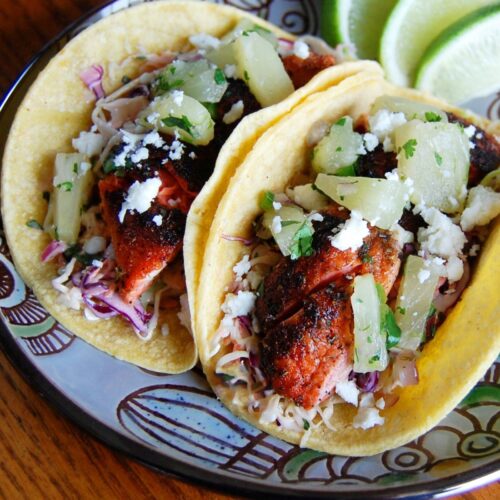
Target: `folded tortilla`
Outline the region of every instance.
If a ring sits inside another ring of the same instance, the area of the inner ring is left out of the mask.
[[[219,398],[233,413],[272,435],[290,442],[329,453],[351,456],[371,455],[400,446],[414,439],[434,426],[451,411],[473,387],[496,358],[500,350],[500,325],[498,280],[500,265],[497,255],[500,250],[500,224],[496,224],[483,248],[471,282],[432,340],[425,345],[417,361],[419,384],[400,389],[398,403],[380,412],[386,423],[365,430],[351,426],[356,409],[346,404],[336,405],[332,419],[333,431],[323,425],[310,431],[303,440],[302,433],[285,429],[273,423],[260,423],[257,415],[250,412],[246,388],[236,385],[229,388],[215,372],[217,356],[210,357],[214,337],[223,316],[221,309],[229,285],[234,280],[233,267],[242,257],[243,249],[241,244],[226,240],[221,235],[231,235],[246,238],[253,236],[252,224],[260,213],[259,196],[264,191],[281,192],[301,173],[307,172],[310,167],[310,149],[305,139],[312,126],[321,119],[331,124],[346,114],[355,118],[367,113],[375,99],[382,95],[400,96],[433,105],[461,116],[490,132],[499,134],[500,127],[424,94],[390,85],[378,74],[362,71],[327,90],[312,95],[263,134],[238,168],[213,218],[204,252],[204,262],[200,276],[194,322],[201,363],[208,380]],[[330,70],[324,70],[322,77],[326,78]]]
[[[181,324],[175,312],[167,313],[161,322],[168,321],[170,333],[165,337],[157,330],[150,341],[143,341],[136,336],[129,324],[120,318],[108,320],[88,321],[80,311],[71,310],[58,301],[58,293],[50,282],[58,275],[54,262],[41,263],[40,255],[51,239],[46,233],[26,226],[28,220],[44,221],[47,206],[41,194],[51,189],[54,159],[57,153],[72,151],[71,140],[89,128],[95,103],[92,95],[79,78],[80,73],[95,63],[104,68],[103,86],[107,94],[120,87],[123,76],[136,77],[143,62],[135,56],[146,53],[177,52],[189,49],[189,36],[203,32],[220,38],[244,18],[248,18],[284,38],[293,39],[291,35],[264,21],[234,8],[202,2],[154,2],[144,4],[113,14],[85,30],[63,48],[38,77],[19,108],[6,145],[2,171],[2,213],[7,239],[17,270],[45,308],[68,329],[92,345],[118,358],[157,372],[178,373],[189,369],[197,362],[197,350],[191,334]],[[222,168],[217,167],[212,183],[214,196],[203,195],[196,205],[196,213],[212,214],[238,159],[242,160],[260,133],[312,91],[321,88],[320,78],[280,104],[249,117],[237,128],[224,151]],[[345,70],[356,72],[363,65],[358,63]],[[197,251],[199,242],[187,244]],[[188,242],[195,240],[190,232]],[[194,274],[187,268],[187,275]]]

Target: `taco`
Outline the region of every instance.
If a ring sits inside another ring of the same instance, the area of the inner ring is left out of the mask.
[[[314,74],[336,62],[331,54],[317,54],[303,41],[295,42],[292,36],[261,20],[233,8],[206,3],[154,2],[123,10],[91,26],[66,45],[39,76],[20,107],[10,133],[3,160],[2,183],[2,213],[7,239],[17,270],[49,312],[67,328],[92,345],[116,357],[158,372],[179,373],[192,367],[198,358],[191,334],[181,250],[186,216],[191,203],[213,171],[220,148],[227,141],[217,173],[218,185],[223,189],[226,165],[245,155],[257,135],[309,94],[326,87],[331,81]],[[357,72],[364,64],[347,65],[338,75]],[[217,199],[207,198],[206,203],[216,203]]]
[[[206,245],[195,314],[195,336],[203,369],[217,396],[236,415],[276,437],[320,451],[351,456],[371,455],[405,444],[433,427],[461,401],[495,359],[500,351],[499,274],[500,227],[493,220],[500,211],[500,193],[496,192],[500,161],[499,126],[421,93],[392,86],[377,74],[360,72],[329,89],[311,96],[261,136],[238,169],[218,207]]]

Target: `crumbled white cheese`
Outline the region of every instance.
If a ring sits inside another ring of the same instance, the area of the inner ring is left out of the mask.
[[[398,224],[396,223],[389,229],[393,233],[393,237],[397,240],[400,247],[402,248],[404,244],[408,243],[412,243],[414,240],[414,236],[412,232],[406,230]]]
[[[313,212],[307,216],[307,219],[310,221],[315,221],[322,222],[324,219],[323,215],[319,213],[315,212]]]
[[[298,57],[302,59],[306,59],[310,56],[310,52],[309,47],[304,41],[298,40],[294,42],[293,49],[293,54]]]
[[[139,163],[139,162],[148,158],[149,156],[149,151],[146,147],[141,147],[135,152],[131,155],[131,161],[135,163]]]
[[[147,123],[152,124],[156,123],[159,118],[160,118],[160,114],[158,112],[154,112],[150,114],[146,117],[146,119]]]
[[[361,214],[354,210],[351,213],[351,217],[343,225],[340,231],[334,236],[329,238],[332,246],[341,250],[346,250],[350,249],[354,251],[358,249],[362,246],[364,238],[369,235],[368,223],[362,219]]]
[[[180,90],[173,90],[171,93],[172,100],[177,106],[181,106],[183,102],[184,96],[184,91]]]
[[[157,148],[161,148],[165,143],[161,136],[160,135],[157,130],[154,130],[149,133],[145,135],[142,142],[144,146],[148,145],[152,145]]]
[[[229,293],[226,295],[225,300],[221,307],[222,311],[231,318],[235,318],[239,316],[247,316],[253,309],[255,304],[256,296],[253,292],[239,290],[237,294]]]
[[[407,122],[405,115],[401,112],[394,113],[389,111],[386,109],[381,109],[368,118],[370,126],[371,133],[377,136],[377,137],[381,142],[394,131],[398,127]]]
[[[251,269],[251,265],[249,257],[249,255],[244,255],[242,259],[233,267],[233,272],[235,273],[237,281],[241,281],[242,277],[247,274],[250,270]]]
[[[464,231],[470,231],[474,226],[486,225],[498,215],[500,214],[500,193],[497,193],[489,187],[478,185],[470,190],[466,203],[466,207],[461,216],[460,225]]]
[[[153,200],[154,200],[157,195],[162,183],[161,179],[156,177],[154,178],[150,178],[143,182],[136,181],[131,185],[129,189],[118,216],[120,223],[122,223],[127,211],[136,211],[140,213],[143,213],[149,209]]]
[[[466,237],[458,225],[454,224],[452,220],[435,208],[426,208],[424,207],[419,209],[422,217],[429,226],[425,228],[419,228],[417,238],[420,243],[422,255],[434,255],[446,259],[445,274],[442,274],[444,268],[441,266],[439,272],[443,275],[448,278],[450,282],[458,281],[463,273],[463,262],[459,257],[466,241]]]
[[[244,104],[242,100],[240,100],[235,103],[232,106],[228,112],[224,114],[223,118],[223,122],[226,124],[230,124],[238,120],[242,117],[244,110]]]
[[[356,154],[361,155],[366,155],[367,153],[367,151],[364,146],[363,143],[361,143],[356,151]]]
[[[279,234],[282,230],[282,226],[281,222],[282,220],[280,216],[275,216],[272,221],[271,226],[271,231],[275,234]]]
[[[350,381],[337,382],[335,389],[336,393],[345,401],[355,406],[358,406],[358,397],[360,392],[354,381],[350,379]]]
[[[400,180],[400,178],[397,169],[395,169],[393,170],[384,174],[384,175],[387,180],[389,180],[399,182]]]
[[[473,138],[475,133],[476,133],[476,128],[471,124],[463,129],[463,131],[469,139]]]
[[[163,221],[163,219],[162,215],[158,214],[159,215],[155,215],[152,219],[153,223],[154,223],[158,226],[161,226]]]
[[[236,65],[232,64],[229,64],[225,65],[223,70],[226,77],[228,78],[232,78],[235,76],[236,72]]]
[[[102,134],[90,132],[83,131],[79,133],[79,137],[72,140],[72,145],[75,150],[82,154],[86,155],[90,157],[99,155],[102,151],[106,142],[106,141]]]
[[[220,40],[210,35],[203,33],[193,35],[189,37],[190,43],[194,46],[201,49],[216,49],[220,46],[221,42]]]
[[[191,152],[190,152],[188,156],[190,156],[188,157],[194,160],[197,157],[195,152],[193,151]]]
[[[384,409],[385,407],[385,401],[383,397],[381,397],[375,402],[375,406],[379,409]]]
[[[102,252],[106,249],[106,239],[101,236],[93,236],[85,241],[83,245],[83,251],[88,254],[93,255]]]
[[[367,151],[370,152],[372,151],[378,146],[379,142],[378,138],[375,134],[371,133],[364,133],[363,136],[364,145]]]
[[[378,408],[368,407],[364,407],[359,409],[357,414],[353,420],[353,427],[356,428],[367,429],[373,427],[377,425],[382,425],[384,422],[384,418],[380,416]]]
[[[274,210],[278,211],[279,210],[282,208],[282,204],[279,202],[275,201],[274,200],[272,204],[274,209]]]
[[[473,244],[470,249],[468,255],[472,257],[474,257],[478,255],[480,249],[480,245],[478,244]]]
[[[103,267],[103,262],[99,260],[95,259],[93,259],[91,265],[99,269]]]
[[[89,162],[81,162],[78,167],[78,177],[79,177],[83,176],[86,172],[90,170],[92,166],[91,165]]]
[[[429,278],[431,274],[429,270],[427,269],[421,269],[418,273],[418,279],[421,284],[422,284]]]
[[[169,156],[170,160],[180,160],[183,154],[184,150],[184,144],[178,140],[177,139],[172,142],[172,143],[170,147]]]

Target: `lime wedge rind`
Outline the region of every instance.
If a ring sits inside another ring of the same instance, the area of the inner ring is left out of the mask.
[[[396,84],[409,87],[413,84],[419,62],[428,46],[441,32],[460,18],[481,7],[492,4],[492,0],[442,0],[436,1],[424,0],[399,0],[389,16],[383,30],[380,46],[380,60],[389,80]]]
[[[323,0],[321,14],[321,34],[330,45],[347,44],[355,47],[358,59],[378,59],[380,37],[385,21],[397,0]]]
[[[418,68],[415,84],[416,88],[430,92],[453,103],[463,103],[473,98],[488,95],[500,89],[500,2],[477,10],[466,16],[447,28],[427,49]]]

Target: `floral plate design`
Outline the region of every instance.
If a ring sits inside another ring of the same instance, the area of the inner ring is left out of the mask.
[[[358,458],[333,456],[294,446],[267,435],[235,417],[214,397],[199,368],[181,375],[161,375],[146,371],[108,356],[85,343],[55,321],[21,280],[13,264],[4,237],[0,232],[0,340],[9,356],[20,370],[57,408],[107,444],[148,464],[192,481],[245,494],[265,492],[267,496],[296,496],[340,498],[436,498],[457,493],[500,479],[500,358],[488,371],[484,377],[455,410],[428,433],[405,446],[371,457]],[[142,2],[135,0],[117,0],[90,14],[70,27],[40,53],[28,66],[7,94],[0,109],[0,155],[17,107],[36,76],[52,57],[72,38],[87,26],[114,12]],[[317,33],[319,29],[320,1],[310,0],[218,0],[263,17],[296,34]],[[500,119],[500,94],[468,103],[471,109],[492,119]]]

